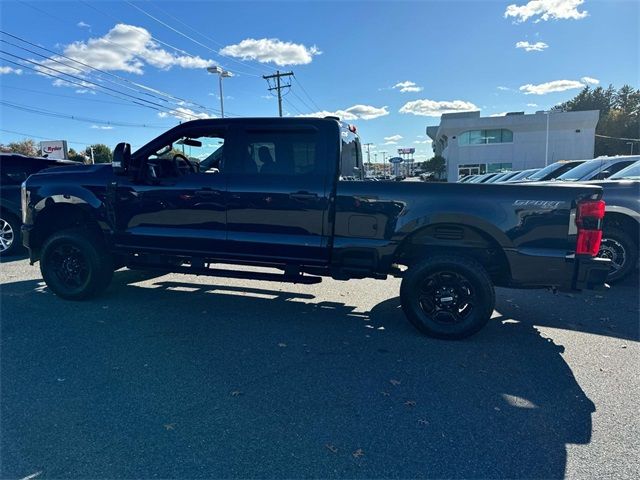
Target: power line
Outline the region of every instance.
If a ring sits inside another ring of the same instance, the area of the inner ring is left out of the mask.
[[[126,1],[127,4],[134,8],[155,21],[160,24],[178,34],[204,48],[218,55],[222,55],[218,51],[212,48],[188,35],[166,23],[154,16],[149,13],[140,7],[128,1]],[[255,77],[259,77],[259,75],[247,72],[236,70],[236,72]],[[80,0],[84,2],[84,0]]]
[[[156,10],[161,12],[173,20],[179,23],[195,33],[219,46],[224,48],[223,44],[222,44],[209,36],[199,31],[192,26],[181,20],[177,17],[162,9],[158,5],[152,4]],[[262,73],[262,70],[250,64],[245,63],[234,58],[230,56],[223,54],[219,50],[215,52],[220,56],[240,65],[249,67],[261,73]]]
[[[118,105],[123,106],[129,106],[127,107],[135,106],[128,103],[111,101],[109,100],[97,99],[85,97],[70,95],[59,94],[55,93],[36,90],[2,84],[2,89],[9,89],[23,91],[31,93],[64,98],[75,100]]]
[[[185,102],[192,105],[198,106],[207,110],[207,108],[196,102],[173,95],[131,80],[125,79],[115,74],[110,74],[116,76],[143,89],[177,100]],[[48,17],[56,19],[63,23],[72,24],[67,18],[63,18],[40,8],[25,2],[22,0],[18,0],[21,4],[41,13]],[[125,45],[112,41],[103,36],[101,39],[110,44],[115,45],[122,49],[126,50],[137,56],[140,54]],[[97,12],[115,19],[119,23],[126,23],[109,14],[98,9],[94,6],[80,0],[80,1]],[[166,45],[175,50],[183,52],[186,55],[192,58],[197,58],[189,53],[176,47],[166,44]],[[151,38],[159,43],[165,44],[166,43],[152,36]]]
[[[11,37],[52,54],[101,73],[118,79],[122,82],[135,85],[136,87],[143,88],[148,92],[142,92],[137,89],[125,85],[121,85],[117,82],[111,80],[107,80],[108,82],[128,89],[140,94],[146,95],[164,102],[169,101],[147,91],[152,91],[164,96],[183,103],[202,108],[205,111],[212,111],[204,106],[172,95],[132,81],[118,75],[103,70],[80,61],[35,44],[25,39],[1,30],[0,33]],[[17,45],[6,40],[0,40],[3,42],[31,53],[69,68],[85,73],[84,70],[51,57],[49,57],[33,51],[23,46]],[[181,104],[177,102],[170,102],[179,105]]]
[[[11,53],[5,51],[0,48],[0,53],[13,57],[32,64],[72,78],[79,81],[80,83],[71,81],[65,78],[62,78],[55,76],[54,77],[62,81],[67,82],[87,88],[87,83],[106,90],[146,103],[147,104],[141,104],[135,101],[133,103],[151,108],[166,113],[170,113],[181,117],[186,120],[198,118],[197,116],[175,110],[167,110],[165,106],[157,103],[104,86],[83,78],[66,73],[56,69]],[[24,65],[18,64],[19,66],[32,69],[39,73],[47,73],[40,70],[31,68]],[[11,62],[10,60],[2,59],[4,60],[16,64],[16,62]],[[109,95],[108,93],[100,91],[102,93]],[[117,98],[122,99],[122,97],[115,96]],[[153,106],[161,108],[154,108]]]
[[[108,125],[109,126],[131,127],[138,128],[154,128],[163,129],[167,127],[161,125],[139,124],[124,122],[108,121],[87,117],[69,115],[58,112],[50,111],[36,108],[32,106],[17,104],[0,100],[0,104],[17,110],[44,116],[59,118],[69,119],[88,123]]]
[[[56,139],[49,137],[45,137],[27,133],[4,129],[0,129],[1,132],[9,133],[37,139],[44,140],[56,140]],[[88,146],[93,144],[90,143],[67,140],[68,143]]]
[[[289,100],[285,97],[283,97],[283,100],[299,114],[302,115],[306,115],[301,111]]]
[[[304,93],[318,111],[322,110],[308,93],[298,78],[294,75],[293,76],[294,79],[301,88]]]
[[[292,89],[290,89],[290,93],[292,93],[304,106],[309,112],[313,112],[315,110],[307,104],[306,101],[296,94],[296,92]]]

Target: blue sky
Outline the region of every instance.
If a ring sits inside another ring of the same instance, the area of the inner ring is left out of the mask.
[[[633,1],[560,0],[365,2],[198,2],[154,1],[122,2],[1,1],[1,30],[112,74],[101,73],[1,34],[0,75],[2,102],[62,114],[59,119],[0,105],[0,128],[46,138],[70,140],[70,146],[80,150],[84,143],[105,143],[113,147],[120,140],[140,146],[183,118],[216,114],[219,109],[217,78],[205,71],[207,64],[220,64],[236,75],[225,80],[225,112],[238,116],[277,116],[277,101],[267,93],[267,82],[260,77],[278,69],[295,71],[296,78],[283,106],[287,115],[336,112],[358,126],[363,142],[375,143],[374,149],[392,152],[399,147],[417,147],[417,160],[431,157],[431,147],[425,135],[425,126],[438,124],[441,112],[480,109],[484,115],[545,109],[574,96],[584,84],[639,85],[639,2]],[[2,144],[25,136],[0,131]],[[133,103],[129,95],[146,99],[147,109]],[[42,65],[75,75],[75,79],[46,68]],[[28,67],[60,77],[57,81]],[[6,42],[43,54],[44,58]]]

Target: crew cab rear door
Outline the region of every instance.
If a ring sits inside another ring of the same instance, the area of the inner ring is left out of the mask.
[[[331,151],[337,156],[337,150],[326,141],[329,135],[322,125],[298,122],[294,123],[242,125],[238,127],[237,136],[239,157],[229,173],[227,197],[227,236],[229,252],[233,257],[296,264],[327,264],[329,255],[328,240],[328,213],[331,184],[329,178],[333,166]],[[334,138],[337,144],[337,127]]]

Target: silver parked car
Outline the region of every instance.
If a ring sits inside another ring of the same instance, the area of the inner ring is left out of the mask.
[[[557,177],[557,181],[567,181],[576,182],[594,180],[603,180],[632,164],[636,161],[640,160],[640,156],[618,156],[614,157],[601,157],[591,160],[585,162]]]

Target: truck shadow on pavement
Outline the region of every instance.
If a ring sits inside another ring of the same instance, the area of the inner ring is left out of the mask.
[[[385,301],[364,313],[345,303],[318,302],[312,294],[255,288],[158,280],[144,286],[122,284],[144,280],[137,272],[120,272],[105,297],[79,304],[58,299],[37,280],[2,285],[2,453],[1,478],[22,477],[41,471],[43,478],[257,477],[392,478],[454,477],[497,478],[562,478],[566,470],[566,445],[590,442],[594,405],[583,392],[561,355],[564,350],[514,314],[495,318],[480,334],[461,342],[438,341],[419,336],[403,317],[397,298]]]

